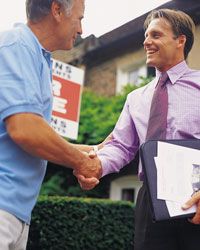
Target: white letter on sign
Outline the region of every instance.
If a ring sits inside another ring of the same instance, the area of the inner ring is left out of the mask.
[[[67,104],[67,100],[59,97],[55,97],[54,95],[53,102],[53,111],[58,112],[65,114],[67,113],[67,110],[65,106]]]

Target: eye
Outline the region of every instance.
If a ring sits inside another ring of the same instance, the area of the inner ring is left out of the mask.
[[[148,35],[146,34],[145,33],[144,40],[148,38]]]
[[[157,39],[161,37],[162,36],[158,33],[154,33],[153,35],[152,33],[152,37],[155,39]]]

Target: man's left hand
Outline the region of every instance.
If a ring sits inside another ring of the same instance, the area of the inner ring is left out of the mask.
[[[183,210],[189,209],[191,207],[196,204],[197,206],[197,210],[195,216],[191,219],[189,221],[194,224],[200,224],[200,191],[199,191],[195,193],[194,194],[191,198],[191,199],[186,202],[182,207]]]
[[[93,177],[87,178],[82,175],[79,174],[75,171],[73,171],[73,174],[76,176],[80,186],[83,190],[90,190],[97,186],[99,184],[99,180],[97,178]]]

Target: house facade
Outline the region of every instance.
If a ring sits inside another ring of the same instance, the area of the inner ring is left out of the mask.
[[[144,21],[148,13],[147,13],[139,17],[97,38],[93,35],[83,39],[80,38],[77,42],[75,47],[70,51],[66,52],[60,51],[55,52],[52,56],[56,59],[64,62],[85,69],[85,77],[84,86],[101,95],[111,96],[121,91],[121,90],[127,83],[136,85],[140,83],[140,76],[154,75],[154,69],[147,67],[145,63],[146,57],[143,48],[144,33],[143,26]],[[138,190],[141,185],[137,178],[137,173],[136,162],[133,162],[127,167],[125,171],[110,178],[108,176],[108,181],[110,181],[110,198],[116,200],[122,199],[135,201]],[[196,69],[200,69],[199,50],[200,52],[200,1],[194,0],[172,0],[158,7],[182,10],[190,15],[194,21],[196,26],[196,35],[194,45],[192,50],[188,57],[187,62],[190,67]]]

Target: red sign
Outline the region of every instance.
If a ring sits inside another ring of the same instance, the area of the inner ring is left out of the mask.
[[[78,122],[79,114],[80,99],[81,89],[81,85],[72,82],[61,78],[56,76],[53,76],[53,90],[54,96],[53,115],[55,116],[74,121]]]
[[[62,136],[67,137],[73,139],[77,139],[78,135],[79,118],[80,108],[81,92],[83,81],[84,74],[83,70],[56,60],[53,60],[53,80],[52,84],[54,100],[53,101],[53,108],[51,125],[55,130],[58,133]]]

